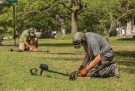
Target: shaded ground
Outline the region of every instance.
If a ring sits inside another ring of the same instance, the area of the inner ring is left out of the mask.
[[[119,38],[121,39],[116,39],[119,41],[135,41],[135,38]]]
[[[60,47],[64,47],[73,46],[72,43],[42,43],[44,44],[39,44],[39,46],[53,46]]]

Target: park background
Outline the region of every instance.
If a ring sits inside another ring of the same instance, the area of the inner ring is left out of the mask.
[[[119,35],[117,31],[116,30],[122,31],[121,30],[121,29],[128,30],[135,30],[134,24],[135,20],[135,0],[48,0],[19,0],[0,0],[0,32],[1,36],[13,35],[16,31],[20,34],[26,29],[28,29],[32,27],[38,30],[36,31],[38,32],[42,32],[43,36],[41,37],[52,37],[51,34],[54,30],[58,35],[63,34],[67,34],[74,33],[78,31],[88,32],[89,31],[100,33],[108,38],[111,36]],[[131,35],[132,33],[125,32]],[[130,25],[130,27],[126,26]]]

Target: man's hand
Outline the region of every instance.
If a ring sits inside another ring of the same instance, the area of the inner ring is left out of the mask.
[[[33,51],[33,48],[31,47],[30,46],[29,51]]]
[[[29,51],[33,51],[33,47],[30,45],[29,44],[27,41],[27,40],[24,39],[23,42],[25,45],[29,47]]]
[[[78,70],[78,72],[79,72],[86,67],[82,65],[81,65]]]
[[[85,76],[87,74],[88,70],[85,69],[87,68],[83,68],[80,73],[82,75],[80,76]]]

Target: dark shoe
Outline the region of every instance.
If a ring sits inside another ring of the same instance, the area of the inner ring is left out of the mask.
[[[114,73],[113,77],[119,78],[120,76],[119,68],[117,63],[114,64],[115,70],[114,68]]]

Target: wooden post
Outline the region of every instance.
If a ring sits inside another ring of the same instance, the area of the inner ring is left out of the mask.
[[[13,4],[13,19],[14,25],[13,23],[14,32],[14,36],[16,36],[16,32],[15,25],[15,4]],[[14,37],[14,45],[16,45],[16,37]]]

